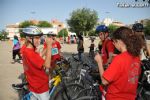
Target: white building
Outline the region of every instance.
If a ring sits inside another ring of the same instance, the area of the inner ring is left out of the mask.
[[[107,26],[110,26],[108,25],[112,24],[113,20],[109,18],[105,18],[102,23],[103,23]]]
[[[121,22],[117,21],[113,21],[112,24],[112,25],[119,26],[117,27],[125,26],[125,24]]]
[[[16,35],[19,37],[20,37],[19,29],[17,24],[13,24],[11,25],[7,25],[5,30],[6,30],[7,33],[8,31],[8,38],[10,38],[12,40],[15,34]]]
[[[58,33],[57,27],[53,28],[40,28],[44,35],[45,34],[49,34],[47,33],[51,32],[55,34],[59,34]]]
[[[76,36],[76,33],[71,32],[70,31],[68,35],[71,36],[71,35]]]
[[[10,33],[8,34],[8,38],[10,38],[10,40],[13,40],[14,35],[18,35],[16,36],[20,37],[19,29],[20,29],[22,28],[17,28],[13,27],[15,28],[11,27],[6,27],[6,32]],[[49,34],[47,33],[51,32],[55,34],[59,33],[57,32],[57,28],[40,28],[40,29],[43,33],[44,34]]]

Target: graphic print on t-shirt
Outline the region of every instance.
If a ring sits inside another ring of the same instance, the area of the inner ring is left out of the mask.
[[[52,56],[59,54],[58,53],[58,48],[52,48]]]
[[[132,84],[134,84],[138,81],[139,75],[139,68],[140,64],[138,63],[132,63],[130,67],[130,69],[128,75],[128,82]]]

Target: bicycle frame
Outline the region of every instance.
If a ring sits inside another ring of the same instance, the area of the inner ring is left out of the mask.
[[[54,85],[51,90],[50,92],[49,90],[50,96],[51,97],[56,88],[59,84],[61,81],[61,77],[62,76],[59,75],[55,76],[53,79],[52,77],[52,81],[51,79],[49,83],[52,84],[50,83],[54,82],[53,85]]]
[[[61,77],[62,76],[58,75],[56,76],[49,81],[49,84],[54,86],[52,88],[52,90],[51,88],[49,92],[50,96],[51,97],[54,92],[56,88],[59,84],[61,81]],[[30,100],[30,97],[33,95],[32,92],[27,93],[26,95],[24,95],[22,99],[25,100]]]

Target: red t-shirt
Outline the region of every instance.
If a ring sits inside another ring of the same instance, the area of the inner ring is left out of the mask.
[[[128,52],[124,52],[114,58],[112,62],[106,71],[104,72],[103,76],[109,83],[106,95],[106,100],[135,100],[136,95],[136,91],[138,83],[138,79],[141,72],[140,63],[140,59],[139,57],[135,57],[131,56]]]
[[[51,65],[54,65],[53,64],[56,60],[60,60],[61,56],[60,57],[59,51],[61,48],[61,46],[59,42],[58,41],[54,41],[56,42],[52,43],[52,47],[51,52],[52,56],[51,61]],[[44,48],[48,47],[46,46],[48,45],[44,44]],[[52,66],[52,67],[53,67],[54,66]]]
[[[102,54],[103,64],[106,64],[108,59],[110,58],[108,57],[110,52],[114,53],[112,52],[114,52],[114,48],[115,48],[111,40],[109,39],[107,39],[103,42],[101,52]],[[106,50],[107,50],[107,51],[106,52]]]
[[[44,60],[40,56],[39,54],[35,52],[33,48],[28,48],[24,45],[21,50],[22,54],[23,62],[24,71],[26,76],[27,81],[29,84],[29,90],[36,93],[41,93],[45,92],[49,90],[48,80],[48,76],[46,74],[44,68],[43,70],[43,66]]]

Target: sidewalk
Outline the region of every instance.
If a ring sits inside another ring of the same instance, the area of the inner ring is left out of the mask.
[[[12,53],[12,46],[11,42],[7,41],[6,42],[2,41],[0,41],[0,69],[1,67],[0,72],[0,100],[18,100],[18,97],[16,92],[12,89],[11,84],[16,83],[22,82],[18,79],[18,76],[23,72],[23,68],[21,64],[15,63],[16,64],[11,64],[12,56],[11,57]],[[70,56],[70,54],[75,53],[77,53],[77,44],[61,44],[62,46],[62,51],[65,55],[63,56]],[[87,38],[84,42],[85,52],[89,52],[90,41]],[[95,46],[97,47],[99,39],[98,38],[95,42]],[[148,40],[148,43],[150,47],[150,40]]]
[[[12,89],[11,84],[15,83],[19,83],[21,82],[18,78],[19,75],[23,72],[23,68],[21,64],[15,63],[16,64],[11,64],[12,56],[12,42],[8,41],[0,41],[0,69],[1,67],[0,72],[0,100],[18,100],[18,97],[16,92]],[[77,53],[77,44],[61,44],[62,48],[62,52],[66,55],[63,56],[70,56],[70,54],[75,53]],[[85,48],[85,51],[88,52],[89,50],[90,41],[88,39],[88,41],[86,40],[84,44]]]
[[[18,79],[17,78],[19,74],[23,72],[22,65],[20,64],[14,63],[16,64],[11,64],[12,57],[11,54],[12,56],[11,52],[12,48],[11,42],[7,41],[8,42],[1,41],[0,44],[0,100],[18,100],[18,98],[16,97],[18,97],[14,90],[12,89],[11,84],[13,83],[17,83],[21,81]]]

